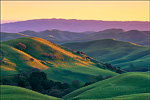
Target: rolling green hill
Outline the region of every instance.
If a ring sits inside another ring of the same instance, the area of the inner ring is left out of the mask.
[[[93,84],[79,89],[63,97],[63,99],[93,99],[98,100],[96,99],[104,100],[102,99],[111,100],[148,100],[150,95],[150,89],[149,85],[150,81],[150,77],[149,73],[141,72],[129,72],[127,73],[126,73],[119,75],[116,76],[99,82]]]
[[[144,68],[148,69],[150,68],[149,63],[149,58],[150,54],[149,47],[140,46],[130,42],[125,42],[119,41],[112,39],[101,39],[103,40],[98,40],[87,42],[81,42],[69,43],[63,44],[63,46],[68,47],[73,49],[82,51],[83,52],[89,56],[93,57],[100,61],[112,64],[112,65],[117,67],[121,67],[125,69],[132,70],[144,70]]]
[[[0,95],[1,100],[62,100],[62,99],[50,96],[44,95],[40,93],[34,91],[19,87],[6,85],[2,85],[0,86],[1,88],[1,97]]]
[[[52,43],[40,38],[32,37],[27,37],[25,38],[21,38],[7,41],[1,42],[1,49],[4,54],[4,58],[1,62],[1,75],[4,76],[13,75],[19,72],[19,70],[25,71],[29,71],[33,68],[37,68],[45,72],[48,76],[48,78],[56,81],[67,82],[71,82],[74,80],[78,80],[82,83],[84,83],[91,80],[91,78],[94,78],[98,76],[98,75],[102,75],[104,77],[111,75],[114,76],[118,74],[107,69],[102,69],[96,66],[96,63],[93,62],[89,60],[82,55],[80,55],[75,52]],[[25,50],[21,50],[17,48],[17,43],[21,43],[26,45],[26,49]],[[102,62],[100,66],[104,66]],[[46,54],[45,56],[42,54]]]

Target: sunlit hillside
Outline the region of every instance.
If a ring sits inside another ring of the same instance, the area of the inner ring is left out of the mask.
[[[1,49],[4,54],[4,58],[1,63],[1,71],[2,76],[11,75],[18,73],[20,70],[24,71],[28,71],[32,69],[32,68],[36,68],[41,70],[47,73],[49,79],[58,80],[64,82],[70,82],[73,80],[80,80],[81,82],[85,82],[90,81],[90,77],[95,77],[99,75],[101,75],[105,77],[111,75],[113,76],[118,74],[114,72],[107,69],[104,69],[97,67],[97,63],[90,61],[90,59],[85,55],[78,54],[77,52],[66,48],[64,48],[55,44],[40,38],[32,37],[26,37],[28,38],[23,38],[6,41],[1,43]],[[24,44],[27,48],[20,50],[17,46],[18,43]],[[104,66],[102,62],[100,66]]]

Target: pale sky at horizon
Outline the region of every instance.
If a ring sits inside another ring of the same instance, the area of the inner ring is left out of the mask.
[[[149,1],[1,1],[1,19],[2,21],[17,20],[22,20],[41,19],[59,18],[70,19],[79,19],[96,20],[115,21],[149,21]]]

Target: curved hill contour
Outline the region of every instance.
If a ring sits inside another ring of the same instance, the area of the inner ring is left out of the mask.
[[[24,71],[29,71],[33,68],[37,68],[47,73],[48,77],[49,78],[53,80],[64,82],[72,82],[72,80],[78,80],[82,83],[85,82],[90,81],[91,77],[93,78],[99,75],[101,75],[104,77],[111,75],[114,76],[118,74],[107,69],[102,69],[96,66],[96,63],[95,63],[91,61],[86,58],[85,59],[86,55],[81,55],[76,53],[76,51],[73,51],[55,44],[40,38],[32,37],[25,37],[27,38],[22,38],[1,42],[1,49],[4,53],[5,57],[1,63],[1,72],[2,76],[11,75],[18,73],[20,69]],[[26,45],[26,46],[25,50],[21,50],[17,48],[17,43],[21,43]],[[102,62],[100,66],[104,66]]]
[[[69,43],[63,44],[63,46],[68,47],[73,49],[82,51],[83,52],[89,56],[90,56],[97,59],[99,61],[100,61],[112,64],[112,65],[117,67],[121,67],[125,69],[132,70],[142,70],[146,69],[148,70],[150,68],[149,63],[149,58],[150,54],[149,47],[148,47],[137,45],[133,43],[129,42],[125,42],[119,41],[112,39],[101,39],[103,40],[98,40],[86,42],[79,42]]]
[[[19,87],[6,85],[2,85],[0,86],[1,88],[1,98],[0,96],[1,100],[62,100],[62,99],[50,96],[44,95],[40,93],[34,91]]]
[[[63,99],[105,99],[110,98],[107,100],[112,100],[114,98],[118,99],[119,97],[121,100],[123,99],[132,100],[132,98],[134,98],[133,100],[136,98],[140,97],[138,96],[144,96],[141,98],[145,98],[142,100],[147,100],[149,99],[150,89],[149,85],[150,83],[150,78],[149,73],[141,72],[136,72],[138,73],[133,72],[127,73],[126,73],[116,76],[112,78],[107,79],[93,84],[79,89],[63,97]]]

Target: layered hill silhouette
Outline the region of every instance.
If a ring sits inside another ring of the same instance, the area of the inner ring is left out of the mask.
[[[149,65],[149,58],[150,54],[149,47],[146,47],[134,44],[129,42],[125,42],[119,41],[112,39],[101,39],[103,40],[98,40],[86,42],[81,42],[69,43],[63,44],[63,46],[68,47],[73,49],[82,51],[83,52],[89,56],[93,57],[100,61],[106,62],[112,64],[114,66],[118,67],[122,67],[122,68],[134,71],[136,70],[139,71],[145,71],[149,70],[150,66]]]
[[[135,30],[125,31],[121,29],[107,29],[107,30],[96,32],[93,33],[77,39],[77,40],[74,41],[89,41],[103,39],[114,39],[122,41],[126,41],[135,43],[140,45],[149,46],[150,42],[149,43],[150,35],[150,31],[141,31]]]
[[[126,31],[122,29],[109,29],[97,32],[87,32],[78,33],[76,32],[62,31],[55,29],[51,29],[53,30],[48,30],[37,32],[28,30],[17,33],[9,33],[1,32],[1,40],[3,41],[7,40],[14,39],[22,37],[39,37],[45,39],[54,43],[60,44],[65,43],[71,42],[84,41],[89,41],[103,39],[116,39],[122,41],[126,41],[135,43],[140,45],[149,46],[150,42],[149,44],[150,35],[150,31],[142,31],[134,30]]]
[[[149,31],[149,26],[150,22],[131,21],[111,21],[93,20],[84,20],[68,19],[57,19],[53,18],[55,19],[38,19],[23,21],[9,23],[5,23],[1,25],[2,32],[8,32],[12,33],[24,31],[28,30],[39,31],[54,29],[57,29],[65,31],[79,32],[90,31],[100,31],[106,29],[115,28],[119,28],[127,30],[125,31],[132,30]]]
[[[113,77],[114,78],[107,79],[93,84],[79,89],[63,97],[63,99],[75,100],[89,99],[98,100],[96,99],[105,100],[149,100],[149,98],[150,92],[149,94],[150,89],[149,84],[150,80],[149,73],[141,72],[142,73],[139,72],[135,73],[127,73]]]
[[[82,83],[89,81],[90,81],[90,79],[95,77],[99,75],[102,75],[103,77],[110,76],[108,75],[114,76],[118,74],[113,71],[108,70],[110,69],[102,69],[101,67],[105,66],[103,63],[99,62],[99,66],[97,66],[97,61],[96,61],[92,58],[88,59],[90,58],[84,54],[78,54],[77,51],[74,51],[70,49],[66,48],[63,47],[50,42],[40,38],[32,37],[27,37],[25,38],[21,38],[7,41],[1,42],[1,50],[4,54],[4,58],[1,62],[1,75],[4,76],[13,75],[19,73],[20,70],[27,71],[31,70],[32,68],[36,68],[41,70],[45,72],[50,79],[63,82],[72,82],[72,80],[78,80]],[[19,44],[23,44],[27,47],[24,49],[20,49],[16,46]]]

